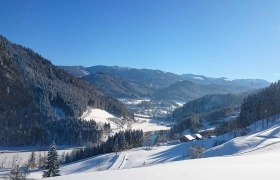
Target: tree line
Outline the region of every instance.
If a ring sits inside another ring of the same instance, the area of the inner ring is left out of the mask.
[[[115,134],[107,139],[107,141],[95,146],[86,147],[81,149],[74,150],[70,153],[68,153],[63,157],[61,159],[61,163],[66,164],[70,163],[84,159],[98,155],[108,153],[117,152],[132,148],[141,147],[143,144],[144,135],[142,130],[125,130],[127,131],[122,131]]]

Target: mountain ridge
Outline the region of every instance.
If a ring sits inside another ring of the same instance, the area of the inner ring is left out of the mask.
[[[220,94],[233,93],[240,93],[256,89],[267,87],[270,83],[266,80],[254,79],[243,79],[229,80],[226,78],[213,78],[201,75],[186,74],[180,75],[159,70],[145,69],[140,69],[116,66],[107,66],[100,65],[96,66],[87,67],[79,66],[60,66],[65,70],[74,75],[82,78],[94,85],[98,87],[96,80],[90,75],[98,73],[104,73],[109,74],[119,80],[127,82],[122,86],[119,82],[111,83],[112,86],[107,86],[108,89],[99,86],[99,90],[108,93],[106,94],[115,97],[120,97],[119,89],[128,89],[124,86],[134,87],[127,91],[128,96],[122,93],[122,98],[141,97],[148,97],[163,100],[172,100],[189,101],[207,94],[215,94],[222,93]],[[144,87],[144,91],[137,92],[137,87]],[[103,81],[106,82],[109,80],[104,77]],[[102,81],[101,77],[99,75],[99,80]],[[186,84],[190,84],[187,88]],[[202,93],[195,93],[200,91]],[[195,90],[194,87],[198,87]]]

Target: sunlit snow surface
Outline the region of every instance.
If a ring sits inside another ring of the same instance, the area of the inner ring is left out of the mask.
[[[98,123],[102,123],[102,124],[106,123],[110,123],[112,128],[114,132],[127,129],[127,125],[122,125],[118,123],[116,123],[116,121],[109,120],[112,118],[116,119],[120,123],[121,119],[111,114],[104,110],[92,108],[89,107],[87,111],[83,113],[82,117],[81,118],[88,121],[90,120],[94,120]],[[167,124],[160,121],[158,121],[154,120],[149,117],[150,116],[140,115],[139,114],[135,116],[136,123],[133,123],[131,126],[132,129],[139,130],[141,129],[145,132],[153,131],[166,130],[170,129],[171,128],[167,126]]]
[[[280,125],[276,125],[268,129],[251,135],[236,138],[224,144],[214,148],[210,148],[212,142],[214,141],[210,139],[201,141],[168,146],[156,147],[151,150],[146,150],[142,148],[122,152],[116,160],[118,164],[117,169],[122,169],[115,171],[106,171],[90,173],[73,174],[68,176],[63,176],[55,179],[71,179],[83,178],[84,180],[91,179],[107,180],[112,179],[118,180],[129,179],[137,180],[148,179],[158,180],[183,179],[201,180],[205,179],[222,180],[251,179],[257,180],[272,179],[279,179],[278,170],[279,172],[280,152]],[[196,160],[183,160],[183,153],[186,152],[188,145],[197,143],[202,143],[208,150],[205,154],[206,157],[212,157]]]

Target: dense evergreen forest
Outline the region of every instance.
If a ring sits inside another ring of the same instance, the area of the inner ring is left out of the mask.
[[[88,106],[105,110],[119,117],[122,117],[128,120],[134,118],[132,113],[124,104],[113,98],[104,95],[89,84],[78,78],[53,65],[52,63],[30,49],[10,42],[2,36],[0,36],[0,113],[0,146],[48,144],[60,137],[62,138],[56,142],[59,144],[77,143],[80,136],[86,140],[95,141],[98,132],[94,123],[89,123],[78,120],[84,111],[87,110]],[[87,136],[92,136],[92,140]],[[92,135],[86,135],[90,132]],[[75,136],[70,138],[67,136]]]
[[[91,146],[77,150],[73,150],[72,153],[67,153],[64,158],[63,156],[61,161],[65,164],[77,161],[91,157],[102,154],[122,151],[128,149],[139,147],[143,146],[143,141],[144,137],[143,132],[142,130],[125,130],[127,131],[122,131],[117,133],[114,135],[109,137],[107,141],[96,146]]]
[[[241,111],[240,115],[239,124],[242,128],[258,120],[264,119],[277,114],[280,113],[280,81],[279,81],[272,84],[271,85],[271,86],[266,88],[262,90],[258,93],[250,95],[244,99],[244,101],[241,107]]]
[[[202,122],[207,122],[211,123],[215,121],[224,119],[230,114],[236,111],[241,105],[243,98],[249,93],[244,93],[240,94],[227,94],[207,95],[187,103],[181,108],[176,109],[173,113],[172,117],[177,123],[171,128],[170,133],[171,138],[175,135],[181,134],[184,130],[189,129],[192,133],[197,133],[200,127]]]

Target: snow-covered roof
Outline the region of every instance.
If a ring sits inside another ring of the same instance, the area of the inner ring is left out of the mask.
[[[184,137],[189,140],[191,141],[196,139],[192,136],[190,135],[185,135],[182,137]]]
[[[195,134],[195,137],[201,139],[203,138],[201,134]]]

